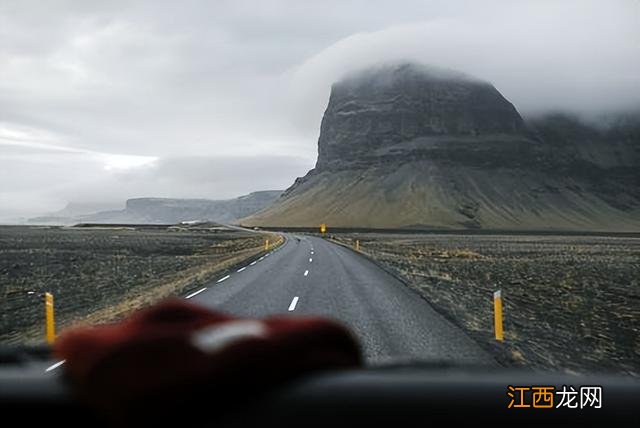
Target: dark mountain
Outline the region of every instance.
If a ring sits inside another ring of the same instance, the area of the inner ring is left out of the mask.
[[[588,125],[575,118],[556,114],[525,122],[514,106],[490,84],[465,75],[414,64],[401,64],[374,68],[357,73],[333,85],[328,106],[322,120],[316,167],[286,190],[276,203],[241,222],[251,225],[314,226],[322,222],[335,226],[360,227],[412,227],[537,229],[640,230],[640,115],[621,116],[601,126]]]

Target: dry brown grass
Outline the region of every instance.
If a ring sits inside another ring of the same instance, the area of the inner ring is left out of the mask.
[[[281,244],[284,238],[275,234],[251,234],[244,232],[200,229],[196,230],[112,228],[81,229],[0,227],[0,341],[6,344],[32,343],[41,342],[44,337],[42,295],[45,291],[55,294],[56,322],[58,331],[74,326],[114,321],[165,298],[183,294],[204,284],[244,261],[264,253],[264,239],[269,238],[272,248]]]

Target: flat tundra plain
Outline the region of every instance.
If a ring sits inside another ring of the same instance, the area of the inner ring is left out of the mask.
[[[434,308],[462,328],[506,366],[521,366],[581,373],[588,372],[612,372],[640,376],[640,237],[518,235],[434,234],[399,234],[353,233],[336,235],[332,238],[353,248],[358,239],[361,252],[398,277],[424,297]],[[493,293],[500,289],[503,297],[505,340],[501,344],[494,338]]]
[[[56,325],[58,331],[75,324],[91,324],[116,320],[139,308],[146,306],[168,296],[183,294],[198,288],[208,280],[243,260],[263,253],[265,236],[212,226],[203,225],[195,227],[30,227],[12,226],[0,227],[0,344],[14,345],[44,342],[44,292],[51,292],[54,296]]]
[[[640,237],[434,233],[340,233],[327,236],[331,240],[354,249],[357,239],[361,253],[400,279],[494,356],[502,365],[574,372],[612,372],[640,376]],[[264,254],[264,238],[269,237],[272,243],[282,239],[274,235],[255,234],[204,225],[199,227],[88,228],[36,227],[0,227],[0,345],[42,343],[44,339],[44,291],[54,293],[58,331],[78,323],[95,323],[116,320],[137,309],[171,295],[184,295],[198,289],[213,278],[229,272],[237,264]],[[493,293],[499,289],[503,297],[505,341],[497,342],[494,337]]]

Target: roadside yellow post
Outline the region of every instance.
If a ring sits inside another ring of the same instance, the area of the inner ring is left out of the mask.
[[[265,244],[265,250],[266,252],[269,248],[269,241],[270,240],[266,239]]]
[[[45,303],[46,325],[46,339],[49,344],[53,344],[55,340],[55,333],[54,310],[53,295],[47,292],[45,295]]]
[[[358,251],[359,251],[360,248],[359,241],[360,240],[356,240],[355,248],[357,252]]]
[[[323,223],[321,224],[320,225],[320,231],[322,234],[326,233],[326,225],[327,224]]]
[[[504,341],[503,330],[503,321],[502,306],[501,291],[499,290],[494,293],[494,315],[495,333],[495,337],[497,341]]]

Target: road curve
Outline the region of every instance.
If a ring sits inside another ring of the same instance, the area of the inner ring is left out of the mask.
[[[206,285],[206,289],[196,292],[190,299],[206,306],[240,316],[261,317],[275,314],[302,315],[324,315],[340,321],[350,327],[359,339],[368,362],[373,363],[402,359],[434,360],[470,364],[494,364],[494,359],[457,327],[437,313],[425,300],[396,279],[365,258],[345,248],[316,237],[285,235],[286,243],[255,263],[242,266],[230,274],[217,279]]]

